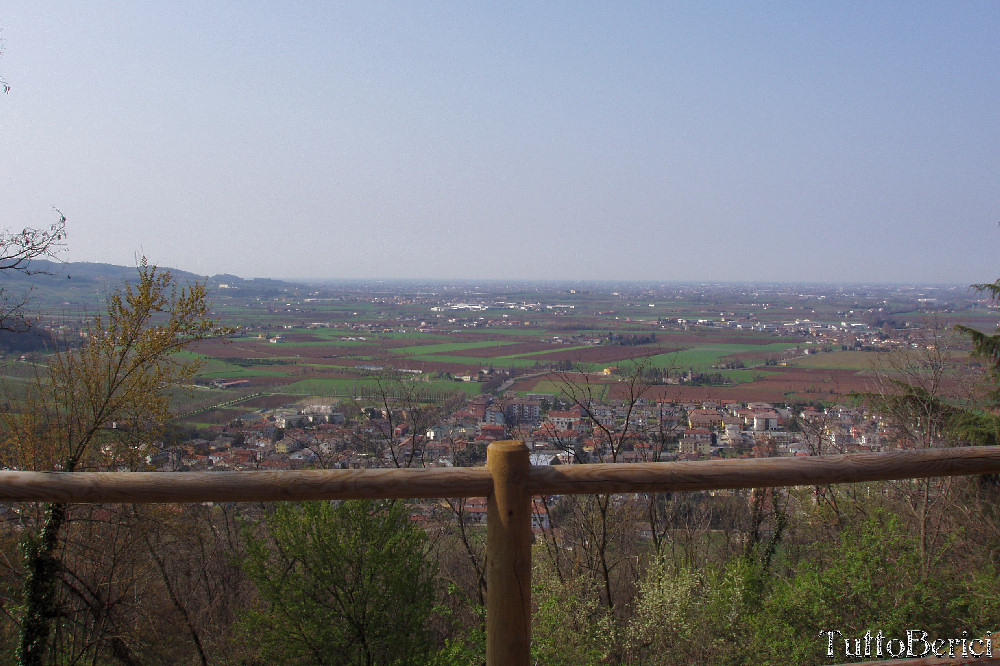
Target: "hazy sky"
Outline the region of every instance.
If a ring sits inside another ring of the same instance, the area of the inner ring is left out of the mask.
[[[1000,2],[525,2],[0,2],[0,76],[12,89],[0,98],[0,227],[46,226],[61,208],[69,220],[68,260],[132,264],[141,252],[159,264],[207,274],[230,272],[246,277],[578,278],[582,279],[983,282],[1000,276]]]

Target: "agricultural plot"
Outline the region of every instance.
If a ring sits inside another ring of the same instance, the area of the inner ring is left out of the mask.
[[[725,374],[746,373],[733,379],[741,379],[730,386],[671,384],[658,384],[644,385],[644,397],[648,399],[679,401],[722,400],[783,402],[787,401],[824,402],[836,402],[847,398],[852,393],[872,390],[871,375],[866,371],[847,369],[768,367],[768,369],[729,371]],[[586,384],[597,399],[629,399],[629,384],[620,377],[595,374],[586,376],[570,373],[551,373],[545,375],[518,380],[512,388],[522,394],[532,393],[565,394],[571,383],[579,388]]]
[[[368,393],[376,392],[380,389],[379,382],[373,379],[332,379],[316,378],[294,382],[283,387],[282,392],[289,395],[304,396],[352,397]],[[420,382],[426,386],[428,395],[446,395],[462,392],[471,396],[479,394],[479,383],[447,381],[438,380],[434,381]]]
[[[509,335],[509,331],[464,331],[453,334],[396,333],[367,336],[349,335],[331,328],[285,333],[283,342],[274,344],[258,338],[238,338],[230,342],[208,341],[194,348],[207,362],[200,375],[203,379],[248,379],[252,390],[267,390],[295,395],[346,395],[368,386],[373,373],[396,368],[415,372],[414,379],[447,374],[473,374],[486,367],[520,369],[545,369],[567,364],[581,371],[596,372],[613,365],[625,374],[640,363],[663,370],[706,372],[730,358],[743,357],[748,364],[788,351],[798,343],[760,336],[726,334],[703,336],[684,333],[659,334],[654,345],[587,345],[553,342],[555,331],[528,341],[524,335]],[[717,371],[733,383],[752,384],[767,377],[769,370],[757,369]],[[478,392],[479,384],[447,382],[441,390]],[[531,389],[543,393],[559,392],[543,381]],[[651,336],[654,332],[639,328],[634,335]]]
[[[725,359],[737,359],[742,360],[749,354],[753,358],[763,359],[796,347],[795,343],[771,343],[763,345],[727,344],[704,344],[657,355],[650,359],[651,364],[662,369],[671,369],[681,371],[691,370],[701,372],[711,369]]]
[[[786,365],[803,368],[843,369],[868,370],[876,366],[879,356],[878,352],[846,351],[835,351],[805,356],[789,361]]]
[[[481,340],[473,342],[458,342],[411,346],[395,348],[394,353],[422,356],[460,351],[466,352],[475,351],[482,351],[484,347],[489,351],[499,352],[502,346],[516,344],[514,342],[498,340]],[[479,354],[469,354],[474,357]]]
[[[653,385],[652,392],[684,399],[727,398],[738,400],[830,400],[842,394],[869,388],[875,355],[858,352],[803,353],[806,349],[869,346],[888,339],[905,349],[931,318],[950,326],[960,322],[991,332],[1000,320],[1000,311],[967,302],[966,291],[926,290],[941,312],[936,314],[910,289],[845,290],[815,286],[683,285],[438,285],[411,283],[346,283],[324,288],[277,282],[227,279],[226,290],[210,284],[213,312],[223,323],[242,327],[242,336],[198,343],[185,358],[205,361],[198,379],[247,379],[250,387],[203,392],[184,403],[189,407],[261,393],[275,396],[344,395],[370,388],[378,374],[406,370],[400,377],[426,383],[436,391],[477,393],[481,384],[453,382],[449,376],[474,374],[485,368],[520,370],[532,373],[514,384],[515,391],[560,393],[559,369],[587,370],[590,385],[611,396],[623,383],[618,377],[596,374],[614,365],[624,375],[641,366],[659,370],[650,377],[690,375],[691,383]],[[46,318],[70,331],[86,319],[78,300],[105,293],[129,270],[102,274],[92,267],[73,267],[73,280],[48,280],[38,302],[52,312]],[[23,385],[30,365],[10,365],[7,374],[8,391]],[[795,328],[798,320],[811,322],[809,328]],[[716,382],[720,386],[698,386],[693,382]]]

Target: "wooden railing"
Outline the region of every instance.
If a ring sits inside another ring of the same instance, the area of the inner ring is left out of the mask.
[[[485,468],[463,468],[155,473],[55,472],[0,472],[0,501],[47,501],[73,503],[223,502],[487,496],[487,663],[491,665],[528,664],[530,647],[531,497],[535,495],[658,492],[815,485],[915,478],[1000,473],[1000,446],[913,450],[806,457],[658,463],[530,466],[528,448],[519,440],[490,443]]]

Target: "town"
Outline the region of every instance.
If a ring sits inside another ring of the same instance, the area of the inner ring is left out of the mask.
[[[959,323],[990,330],[1000,318],[1000,309],[986,297],[959,286],[912,286],[553,284],[336,283],[322,285],[181,275],[205,283],[217,317],[234,332],[225,339],[197,343],[193,359],[203,364],[187,394],[177,392],[171,441],[150,443],[149,464],[158,470],[365,468],[417,463],[424,466],[482,465],[489,441],[516,438],[529,443],[536,464],[627,463],[716,457],[787,456],[878,450],[905,445],[884,416],[873,412],[857,396],[878,390],[878,381],[900,377],[902,358],[936,365],[946,390],[955,391],[948,379],[976,368],[952,327]],[[63,315],[95,307],[92,295],[126,269],[93,265],[58,269],[87,277],[68,286],[49,275],[37,297],[44,306],[60,299],[64,313],[53,307],[41,320],[38,332],[72,344],[86,317]],[[46,355],[44,349],[18,353],[23,334],[8,345],[6,368],[15,375]]]

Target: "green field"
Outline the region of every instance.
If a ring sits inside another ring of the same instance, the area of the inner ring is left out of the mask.
[[[746,383],[756,381],[767,376],[773,375],[778,373],[760,368],[755,368],[751,369],[743,369],[721,370],[717,372],[734,384]]]
[[[493,366],[519,368],[532,367],[539,363],[538,359],[507,358],[501,357],[468,357],[444,355],[420,355],[418,356],[411,356],[410,360],[427,362],[432,363],[451,363],[475,367],[486,367]]]
[[[335,347],[354,348],[370,346],[377,344],[377,340],[371,339],[365,340],[346,340],[334,339],[318,341],[283,341],[277,346],[282,349],[289,348],[324,347]]]
[[[423,356],[433,354],[491,347],[498,347],[506,345],[517,344],[513,341],[505,341],[483,340],[484,341],[453,343],[446,343],[427,345],[419,345],[394,349],[392,353],[398,353]]]
[[[685,371],[689,369],[701,372],[708,371],[725,357],[735,354],[751,352],[760,352],[762,359],[772,354],[782,352],[797,346],[794,342],[776,342],[762,345],[710,344],[679,350],[675,352],[660,354],[650,357],[649,362],[652,366],[666,370]],[[618,364],[622,370],[635,363],[623,362]]]
[[[880,354],[876,352],[848,351],[835,351],[810,355],[787,362],[789,366],[808,368],[837,369],[846,369],[867,370],[873,368]]]
[[[207,357],[190,352],[182,352],[178,354],[183,360],[198,361],[204,361],[197,374],[197,378],[208,379],[265,377],[283,377],[289,374],[288,370],[267,369],[276,366],[243,366],[220,359]],[[289,370],[294,366],[286,366]]]

